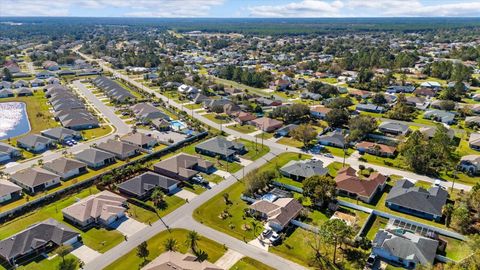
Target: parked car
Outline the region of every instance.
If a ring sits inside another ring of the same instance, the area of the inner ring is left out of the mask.
[[[264,239],[268,239],[273,232],[271,229],[266,229],[261,233],[263,234],[261,234]]]
[[[374,267],[374,266],[376,262],[377,258],[375,254],[369,254],[371,255],[367,258],[366,265],[367,266],[371,268]]]
[[[279,243],[281,239],[279,234],[275,232],[272,232],[271,237],[270,235],[269,239],[271,243],[271,244],[275,244]]]
[[[334,158],[334,156],[330,153],[325,153],[324,156],[330,158]]]

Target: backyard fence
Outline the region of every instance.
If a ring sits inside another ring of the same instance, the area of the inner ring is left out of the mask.
[[[293,219],[289,222],[294,225],[302,228],[309,231],[313,232],[317,234],[319,233],[319,228],[302,222],[297,220],[293,220]]]
[[[274,185],[278,187],[284,188],[284,189],[292,191],[299,193],[303,193],[303,189],[299,187],[294,186],[286,184],[276,181],[274,181],[273,184]]]

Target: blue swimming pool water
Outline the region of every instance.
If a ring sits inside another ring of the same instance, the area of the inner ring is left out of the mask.
[[[31,129],[26,110],[26,105],[22,102],[5,102],[0,104],[0,140],[2,140],[18,136],[26,133],[30,131]]]
[[[171,128],[175,130],[179,130],[183,129],[187,127],[186,124],[181,121],[177,120],[173,120],[170,122]]]

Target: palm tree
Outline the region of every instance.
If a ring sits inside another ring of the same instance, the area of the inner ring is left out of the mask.
[[[190,231],[187,236],[187,238],[186,243],[189,244],[190,247],[193,252],[196,253],[197,243],[200,239],[200,238],[199,234],[195,231]]]
[[[156,207],[157,205],[157,207],[163,203],[164,203],[164,197],[165,195],[161,189],[157,187],[158,188],[155,188],[150,197],[153,202]]]
[[[172,238],[168,238],[164,243],[164,247],[166,251],[176,251],[177,247],[177,243],[178,244],[176,240]]]
[[[110,186],[112,183],[113,177],[111,176],[113,175],[108,174],[104,175],[101,179],[101,184],[104,186]]]

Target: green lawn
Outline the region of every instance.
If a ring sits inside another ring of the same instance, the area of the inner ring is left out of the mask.
[[[334,147],[330,146],[324,146],[324,152],[329,153],[330,153],[335,156],[342,157],[344,156],[344,150],[341,148]],[[354,151],[353,149],[349,148],[347,148],[346,151],[346,155],[347,157],[351,155]]]
[[[218,124],[223,124],[230,123],[231,121],[231,119],[225,115],[223,114],[210,113],[208,114],[201,115],[204,117]]]
[[[113,129],[112,126],[108,125],[104,125],[102,126],[97,128],[91,129],[89,129],[81,131],[82,135],[85,140],[89,140],[105,136],[112,132]]]
[[[229,269],[232,270],[273,270],[275,269],[271,267],[249,257],[244,257]]]
[[[295,228],[293,232],[288,232],[286,238],[281,245],[275,246],[270,248],[268,251],[304,266],[312,267],[311,263],[314,252],[309,244],[315,241],[316,237],[314,233],[300,228]],[[344,252],[340,249],[337,250],[337,263],[344,262],[342,267],[331,265],[324,269],[346,269],[353,270],[362,269],[365,261],[368,256],[368,252],[358,249],[347,247]],[[331,261],[333,256],[333,248],[327,245],[321,244],[321,253]]]
[[[257,131],[256,127],[255,127],[251,125],[244,125],[237,124],[229,126],[228,127],[228,128],[245,134],[251,133]]]
[[[456,261],[459,261],[465,258],[471,254],[471,251],[468,245],[463,241],[444,236],[440,236],[440,237],[443,241],[447,242],[445,253],[446,257],[447,257]]]
[[[244,190],[244,183],[239,181],[211,199],[195,210],[193,215],[196,220],[208,226],[242,240],[252,240],[261,232],[260,225],[254,233],[252,223],[261,224],[252,218],[244,216],[244,210],[248,207],[247,203],[240,199],[240,196]],[[308,155],[299,156],[299,154],[293,153],[284,153],[273,159],[268,163],[261,167],[261,170],[275,170],[286,164],[291,160],[298,160],[301,158],[308,158]],[[228,211],[230,217],[222,219],[221,214],[224,210]],[[223,196],[226,192],[229,196],[230,204],[226,204]]]
[[[35,211],[15,219],[4,224],[0,227],[0,239],[4,239],[27,228],[32,225],[45,220],[49,218],[53,218],[61,222],[63,221],[62,209],[66,208],[76,202],[76,200],[89,196],[98,192],[98,191],[95,187],[91,187],[80,192],[63,199],[50,204]],[[89,247],[102,253],[112,248],[124,240],[123,235],[118,231],[102,229],[91,229],[85,232],[82,232],[69,224],[65,223],[69,226],[79,231],[84,242]]]
[[[259,138],[259,140],[263,137],[264,140],[268,139],[273,138],[274,134],[275,133],[263,132],[254,136],[257,138]]]
[[[163,245],[166,240],[170,238],[177,240],[177,250],[183,253],[190,252],[189,249],[188,244],[186,243],[188,231],[181,229],[174,229],[169,232],[167,231],[163,231],[147,241],[149,251],[149,255],[147,259],[147,263],[153,260],[165,251]],[[136,255],[136,249],[135,248],[105,268],[105,270],[133,270],[140,269],[143,265],[142,259]],[[198,248],[204,251],[208,254],[208,261],[213,263],[223,256],[225,250],[223,246],[207,238],[201,236],[198,242]]]
[[[280,139],[276,142],[278,143],[289,146],[299,148],[303,147],[304,145],[303,143],[290,137],[284,137]]]
[[[42,257],[40,257],[30,262],[23,265],[21,265],[17,268],[15,269],[22,270],[49,270],[58,269],[58,267],[62,259],[58,256],[55,257],[50,259],[42,259]],[[77,259],[74,255],[70,254],[65,257],[65,259]],[[0,265],[0,270],[3,270],[8,268],[4,268],[4,266]],[[53,252],[47,255],[51,256],[54,256]],[[79,269],[78,264],[75,269]]]
[[[155,222],[160,218],[170,213],[184,204],[185,204],[185,200],[173,195],[169,196],[165,196],[165,207],[160,209],[157,208],[156,212],[152,211],[130,203],[128,212],[131,217],[141,222],[146,224]],[[153,207],[153,204],[150,200],[145,203]]]
[[[388,219],[379,216],[375,216],[373,222],[367,231],[366,235],[367,239],[372,240],[376,237],[375,236],[379,229],[385,228],[388,222]]]
[[[240,143],[244,144],[248,152],[245,154],[241,157],[249,160],[256,160],[266,154],[270,151],[269,147],[265,145],[261,145],[261,142],[257,142],[257,143],[249,141],[242,139],[240,139],[235,141],[240,142]]]
[[[183,106],[185,107],[185,108],[193,110],[202,108],[202,105],[200,104],[188,104]]]

